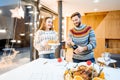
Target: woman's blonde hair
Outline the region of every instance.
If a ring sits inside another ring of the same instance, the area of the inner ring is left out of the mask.
[[[42,21],[41,25],[39,29],[42,30],[46,30],[46,28],[45,24],[47,19],[52,19],[52,17],[45,17]],[[53,26],[49,29],[52,30],[53,30]]]

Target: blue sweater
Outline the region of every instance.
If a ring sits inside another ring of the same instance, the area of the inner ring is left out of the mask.
[[[94,32],[91,28],[91,27],[84,25],[79,26],[81,27],[75,27],[70,30],[69,37],[73,39],[72,40],[75,44],[84,47],[82,46],[87,46],[88,50],[82,52],[78,54],[73,54],[73,58],[80,60],[85,60],[89,59],[94,58],[94,54],[93,50],[96,46],[96,40]]]

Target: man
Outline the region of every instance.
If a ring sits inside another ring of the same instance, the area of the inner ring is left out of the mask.
[[[73,44],[78,46],[74,51],[73,49],[74,54],[73,52],[73,62],[78,62],[76,63],[83,62],[90,60],[93,62],[95,62],[93,49],[96,47],[96,40],[94,32],[90,26],[87,26],[83,24],[81,24],[81,16],[79,12],[76,12],[71,15],[71,19],[73,22],[75,26],[75,27],[72,28],[69,33],[69,38],[67,42],[68,46],[74,45]]]

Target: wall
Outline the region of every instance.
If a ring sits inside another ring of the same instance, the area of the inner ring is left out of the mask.
[[[58,22],[58,17],[57,17],[53,20],[54,30],[58,32],[59,31]]]

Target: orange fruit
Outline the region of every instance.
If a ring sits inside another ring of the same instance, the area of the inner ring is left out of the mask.
[[[104,72],[101,72],[99,78],[100,78],[104,79],[105,77]]]
[[[103,79],[98,77],[94,77],[93,80],[105,80]]]
[[[64,75],[65,73],[65,75],[69,73],[68,69],[67,71],[66,69]]]
[[[73,80],[85,80],[80,76],[75,76]]]

